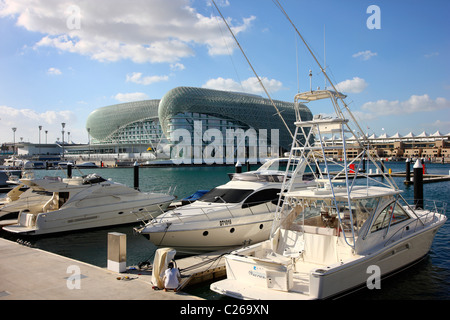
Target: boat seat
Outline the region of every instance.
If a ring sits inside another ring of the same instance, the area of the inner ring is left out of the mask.
[[[280,233],[279,238],[277,252],[282,255],[287,257],[294,258],[298,258],[303,253],[304,247],[304,241],[302,236],[302,232],[294,231],[292,230],[280,229]]]

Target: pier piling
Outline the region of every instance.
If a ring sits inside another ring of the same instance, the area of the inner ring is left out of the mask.
[[[67,165],[67,174],[68,178],[72,178],[72,166],[69,162]]]
[[[139,190],[139,165],[136,160],[133,167],[134,169],[134,188],[135,190]]]
[[[410,182],[411,178],[410,171],[410,160],[408,157],[406,160],[406,172],[405,181],[406,183]]]
[[[242,173],[242,166],[239,160],[238,160],[235,166],[235,173]]]
[[[413,168],[414,174],[414,201],[416,208],[422,208],[423,210],[423,168],[422,164],[420,160],[417,160]]]

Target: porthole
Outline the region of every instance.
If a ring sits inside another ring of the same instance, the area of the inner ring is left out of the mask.
[[[235,229],[236,228],[231,228],[230,231],[230,233],[234,233]]]
[[[208,231],[204,231],[203,234],[203,236],[206,236],[210,233]]]
[[[263,224],[260,224],[259,229],[263,229]]]
[[[120,215],[124,213],[123,211],[122,211],[117,213]]]
[[[145,209],[141,208],[140,207],[139,211],[143,211]]]

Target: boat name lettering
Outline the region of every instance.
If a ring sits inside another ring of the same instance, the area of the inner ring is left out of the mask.
[[[225,220],[220,220],[219,225],[220,223],[220,227],[221,226],[231,225],[232,224],[231,219],[227,219]]]
[[[252,271],[251,269],[248,273],[250,273],[248,274],[254,277],[262,279],[266,279],[266,274],[264,273],[259,272],[255,271],[256,269],[256,267],[254,267]]]

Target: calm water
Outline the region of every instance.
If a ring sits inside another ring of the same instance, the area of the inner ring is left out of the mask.
[[[450,299],[450,224],[448,221],[437,233],[429,254],[424,260],[399,274],[382,281],[380,290],[362,290],[345,297],[349,299],[424,299],[445,300]],[[107,232],[119,232],[127,234],[127,265],[131,266],[152,258],[156,248],[142,236],[133,233],[133,226],[127,225],[64,234],[44,236],[24,239],[30,242],[32,246],[48,251],[102,267],[107,267]],[[234,172],[234,167],[206,167],[195,168],[140,168],[140,190],[145,191],[166,191],[170,188],[176,187],[174,194],[181,199],[200,189],[209,189],[229,181],[227,173]],[[105,178],[110,178],[115,181],[133,187],[133,168],[115,168],[113,169],[84,169],[83,174],[97,172]],[[450,181],[431,183],[424,185],[424,198],[450,202]],[[208,284],[191,289],[190,293],[209,299],[219,299],[221,296],[210,291]],[[427,164],[427,173],[444,174],[449,174],[450,164]],[[405,199],[413,199],[413,186],[406,186],[403,182],[404,178],[395,178],[397,185],[403,190]],[[386,167],[391,168],[393,172],[404,171],[406,165],[402,162],[386,162]],[[62,171],[36,171],[36,177],[47,176],[65,176]],[[0,231],[0,236],[14,241],[19,239],[8,234],[4,231]],[[446,215],[449,216],[450,210],[448,206]],[[75,169],[74,175],[78,174]]]

